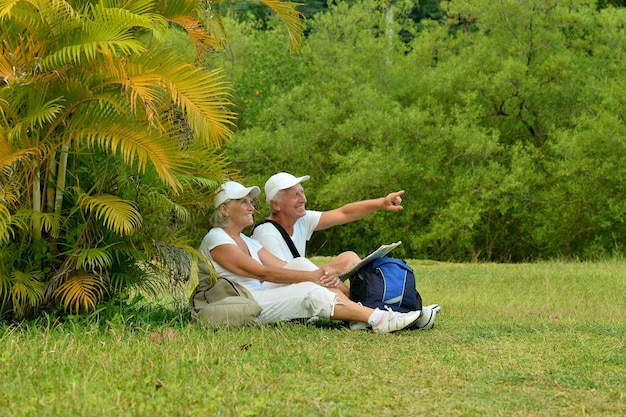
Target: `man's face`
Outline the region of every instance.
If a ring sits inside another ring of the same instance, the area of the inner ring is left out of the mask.
[[[306,213],[305,205],[307,201],[301,184],[297,184],[287,189],[283,190],[279,204],[280,209],[283,215],[290,218],[297,219],[303,217]]]

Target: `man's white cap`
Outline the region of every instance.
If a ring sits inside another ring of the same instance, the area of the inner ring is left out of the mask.
[[[233,200],[240,199],[249,195],[253,198],[259,195],[260,191],[260,188],[256,186],[248,187],[244,187],[241,183],[230,181],[225,183],[220,187],[219,192],[215,195],[214,200],[214,205],[216,208],[229,199]]]
[[[309,180],[311,176],[307,175],[300,177],[296,177],[291,174],[285,172],[281,172],[272,176],[266,181],[264,189],[265,189],[266,201],[269,204],[279,191],[289,188],[304,181]]]

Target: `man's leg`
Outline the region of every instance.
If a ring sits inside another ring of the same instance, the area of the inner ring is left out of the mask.
[[[328,265],[332,267],[337,274],[341,274],[351,268],[357,264],[362,260],[360,258],[355,252],[349,251],[340,254],[335,257],[331,261]]]

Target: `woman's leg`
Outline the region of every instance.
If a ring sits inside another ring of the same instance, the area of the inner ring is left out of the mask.
[[[421,315],[420,311],[405,313],[399,313],[387,310],[372,309],[353,302],[348,297],[341,293],[332,291],[319,285],[309,282],[303,282],[274,288],[251,291],[252,295],[262,308],[259,318],[260,323],[270,323],[282,320],[289,320],[299,318],[309,318],[315,316],[334,319],[364,322],[372,326],[373,331],[379,333],[387,333],[405,328],[413,324]]]
[[[301,318],[309,318],[315,316],[340,320],[367,322],[374,310],[352,301],[339,290],[331,290],[311,282],[299,283],[268,287],[253,292],[252,295],[261,306],[263,310],[261,314],[260,321],[264,323]]]
[[[301,283],[277,285],[264,285],[261,290],[252,291],[252,295],[262,308],[259,318],[260,323],[270,323],[283,320],[288,320],[302,318],[310,318],[315,316],[329,318],[334,314],[334,310],[338,300],[337,295],[326,288],[311,282],[301,282]]]

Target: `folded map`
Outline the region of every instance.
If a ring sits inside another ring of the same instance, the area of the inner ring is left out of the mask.
[[[380,247],[363,259],[357,264],[348,270],[338,276],[343,281],[347,280],[352,276],[356,274],[360,268],[376,259],[386,256],[390,251],[399,246],[403,242],[399,241],[397,242],[380,246]]]

